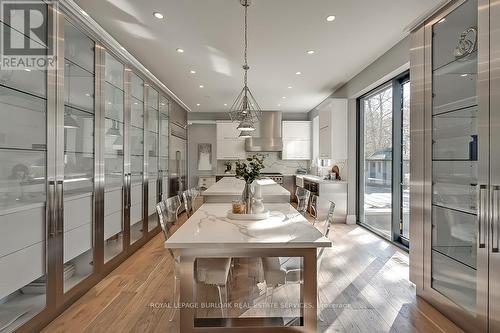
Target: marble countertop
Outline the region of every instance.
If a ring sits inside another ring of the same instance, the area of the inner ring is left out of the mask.
[[[237,196],[242,194],[244,189],[245,183],[243,180],[232,177],[224,177],[206,190],[202,192],[202,196]],[[272,182],[273,184],[262,186],[262,195],[265,199],[266,196],[288,196],[291,194],[286,189],[274,182]]]
[[[343,184],[347,183],[346,181],[342,180],[333,180],[323,179],[322,177],[314,175],[309,174],[305,174],[303,175],[296,175],[296,177],[300,177],[314,182],[328,184]]]
[[[226,217],[231,207],[231,203],[205,203],[164,243],[166,248],[183,249],[198,248],[309,248],[330,247],[332,243],[325,237],[289,204],[267,204],[266,208],[272,213],[268,219],[257,221],[246,221],[232,220]]]

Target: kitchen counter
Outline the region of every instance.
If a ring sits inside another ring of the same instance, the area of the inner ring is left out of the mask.
[[[322,177],[314,175],[309,174],[301,175],[297,174],[296,177],[299,178],[299,177],[311,181],[318,183],[330,183],[337,184],[346,183],[347,185],[347,181],[341,180],[333,180],[323,179]]]
[[[245,186],[245,181],[229,176],[223,178],[210,187],[201,193],[206,202],[219,203],[225,202],[226,203],[236,200],[240,200]],[[271,180],[269,185],[262,186],[263,203],[290,203],[290,192],[281,186]]]

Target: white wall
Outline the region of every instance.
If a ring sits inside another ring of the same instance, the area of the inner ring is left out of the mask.
[[[357,163],[357,98],[396,76],[409,69],[410,45],[409,37],[406,37],[355,76],[343,86],[338,89],[329,97],[340,98],[348,98],[348,159],[347,163],[348,197],[348,223],[353,223],[356,219],[357,208],[356,207],[357,177],[356,173]],[[309,119],[313,119],[316,115],[322,104],[309,112]]]

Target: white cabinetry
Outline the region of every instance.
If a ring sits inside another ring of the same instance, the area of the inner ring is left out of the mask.
[[[319,112],[319,158],[323,159],[340,160],[347,160],[347,142],[348,138],[347,125],[347,116],[348,108],[347,99],[330,99],[327,105],[321,108]]]
[[[311,153],[311,121],[282,121],[282,128],[283,146],[282,157],[283,160],[310,160],[312,156]]]
[[[237,129],[238,123],[218,121],[216,125],[217,129],[217,159],[228,159],[233,160],[238,159],[242,159],[246,158],[245,145],[245,138],[239,138],[240,131]]]

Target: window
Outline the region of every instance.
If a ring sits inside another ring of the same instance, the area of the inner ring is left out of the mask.
[[[358,103],[358,201],[358,223],[388,239],[401,242],[408,245],[409,216],[409,100],[410,86],[408,73],[405,73],[359,98]]]

